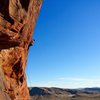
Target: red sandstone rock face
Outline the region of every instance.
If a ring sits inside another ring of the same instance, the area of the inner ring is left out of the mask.
[[[36,21],[41,6],[42,0],[0,0],[0,100],[29,100],[29,92],[27,86],[25,73],[25,69],[27,57],[29,47],[32,41],[32,35]]]

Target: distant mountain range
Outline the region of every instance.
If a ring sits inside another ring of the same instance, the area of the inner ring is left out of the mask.
[[[31,100],[68,100],[66,99],[71,100],[84,100],[84,98],[87,100],[88,97],[88,100],[100,100],[100,88],[89,88],[75,89],[69,89],[55,88],[54,87],[52,88],[40,87],[42,88],[38,87],[29,87],[30,97],[31,95]]]
[[[88,91],[100,92],[100,88],[96,87],[92,88],[83,88],[83,90]]]

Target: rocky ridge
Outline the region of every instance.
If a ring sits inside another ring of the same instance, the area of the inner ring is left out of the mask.
[[[75,89],[67,89],[59,88],[51,87],[53,88],[41,87],[31,87],[29,88],[31,99],[32,100],[100,100],[100,88],[89,88]]]
[[[25,71],[27,58],[29,46],[33,44],[32,35],[38,14],[40,10],[42,2],[42,0],[0,0],[0,100],[29,100],[30,96],[29,97],[29,92],[27,87]]]

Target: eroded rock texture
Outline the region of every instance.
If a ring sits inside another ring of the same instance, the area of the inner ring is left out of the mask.
[[[32,35],[37,17],[41,6],[42,0],[0,0],[0,100],[29,100],[29,92],[27,86],[25,72],[25,68],[27,57],[29,46],[31,45],[32,41]]]

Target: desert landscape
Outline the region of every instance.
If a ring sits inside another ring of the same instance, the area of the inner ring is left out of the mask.
[[[42,0],[0,0],[0,100],[59,100],[100,100],[100,84],[100,0]],[[81,87],[93,87],[91,88],[79,88]]]
[[[68,89],[54,88],[44,88],[34,87],[32,88],[33,87],[29,88],[31,99],[32,100],[100,100],[100,88],[90,88],[76,89]]]

